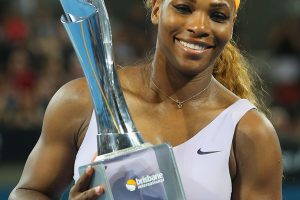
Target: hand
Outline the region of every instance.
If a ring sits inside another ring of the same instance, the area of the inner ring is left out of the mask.
[[[93,188],[89,189],[91,178],[94,172],[94,169],[90,166],[89,165],[86,169],[84,174],[82,175],[71,189],[69,195],[69,200],[82,200],[80,199],[89,200],[94,200],[98,197],[104,192],[104,188],[101,186],[97,186]]]

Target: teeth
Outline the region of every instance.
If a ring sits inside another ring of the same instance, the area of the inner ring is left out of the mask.
[[[207,47],[206,46],[202,46],[198,44],[194,44],[188,43],[184,41],[178,40],[182,45],[188,48],[195,50],[202,51],[206,49]]]

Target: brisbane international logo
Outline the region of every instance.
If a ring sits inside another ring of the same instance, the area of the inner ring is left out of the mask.
[[[137,187],[137,184],[135,180],[133,179],[129,179],[126,184],[126,189],[130,191],[135,191]]]
[[[158,173],[156,174],[143,176],[140,178],[131,179],[127,180],[126,185],[126,189],[130,191],[136,191],[134,190],[139,189],[147,187],[160,183],[164,182],[164,177],[163,173]]]

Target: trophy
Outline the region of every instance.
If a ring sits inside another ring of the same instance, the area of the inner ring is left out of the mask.
[[[96,115],[98,132],[97,137],[97,147],[98,155],[95,161],[89,165],[93,166],[95,172],[91,182],[91,187],[101,184],[105,187],[105,192],[97,199],[105,200],[185,200],[185,196],[173,154],[172,147],[166,143],[155,145],[145,142],[135,126],[128,110],[120,85],[114,64],[112,49],[112,39],[109,19],[105,5],[104,0],[60,0],[64,13],[61,18],[61,20],[67,32],[81,65],[90,90]],[[79,167],[79,173],[82,174],[88,165]]]

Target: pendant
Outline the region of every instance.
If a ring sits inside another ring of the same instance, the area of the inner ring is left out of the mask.
[[[183,106],[183,104],[181,102],[177,101],[177,106],[180,110]]]

